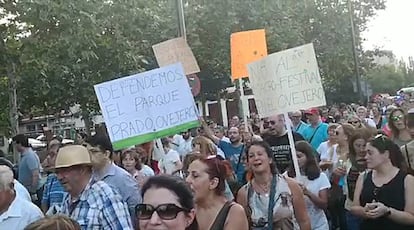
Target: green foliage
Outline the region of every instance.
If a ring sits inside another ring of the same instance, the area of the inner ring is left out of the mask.
[[[159,0],[155,1],[139,0],[108,1],[88,0],[0,0],[0,19],[10,14],[16,16],[7,24],[0,25],[0,34],[3,41],[0,45],[0,76],[9,76],[11,63],[15,65],[18,78],[18,101],[20,109],[24,114],[52,114],[76,103],[80,104],[85,114],[98,110],[97,102],[93,89],[94,84],[156,67],[156,62],[152,52],[151,46],[159,42],[175,37],[177,33],[177,25],[175,0]],[[224,1],[220,0],[186,0],[185,5],[185,12],[188,40],[201,68],[202,98],[215,98],[230,84],[230,35],[235,32],[253,29],[265,28],[269,54],[274,52],[311,42],[314,43],[327,97],[333,101],[350,99],[349,95],[352,85],[349,80],[354,74],[349,14],[347,1],[343,0],[302,0],[298,1],[264,0],[249,1],[243,0]],[[380,9],[384,9],[384,0],[362,0],[354,2],[356,27],[359,32],[365,30],[367,21]],[[362,73],[371,68],[369,55],[359,52]],[[360,51],[361,36],[357,33],[357,45]],[[7,102],[6,95],[0,94],[0,102]]]
[[[388,93],[393,95],[400,89],[404,87],[408,87],[410,84],[414,83],[414,73],[411,69],[407,67],[405,63],[401,61],[398,66],[390,65],[384,65],[378,66],[374,68],[367,73],[368,78],[374,93]]]

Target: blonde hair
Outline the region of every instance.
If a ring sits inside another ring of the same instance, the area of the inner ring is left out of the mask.
[[[24,230],[79,230],[81,229],[78,223],[72,219],[66,216],[60,215],[55,215],[51,216],[48,216],[38,220],[34,222],[27,226]]]
[[[199,146],[200,144],[200,153],[206,156],[212,155],[216,155],[217,153],[216,147],[215,147],[213,142],[209,139],[203,136],[198,136],[193,139],[192,144],[193,146],[198,144]],[[193,148],[194,150],[194,147]]]

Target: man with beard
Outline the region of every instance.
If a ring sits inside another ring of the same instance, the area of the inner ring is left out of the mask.
[[[291,166],[292,162],[292,155],[288,137],[288,132],[286,128],[285,119],[283,114],[278,115],[269,117],[269,128],[267,132],[263,135],[263,139],[269,144],[272,150],[276,166],[279,172],[281,173],[285,172],[287,168]],[[293,137],[295,142],[301,140],[305,139],[299,134],[293,131],[292,130]]]
[[[242,143],[242,139],[239,128],[235,127],[231,127],[228,131],[229,138],[231,143],[225,141],[214,135],[213,132],[203,120],[202,124],[204,129],[205,135],[213,141],[223,151],[226,158],[230,163],[237,177],[238,182],[242,185],[245,181],[244,175],[245,171],[244,165],[242,161],[242,155],[244,154],[245,148],[244,144]]]

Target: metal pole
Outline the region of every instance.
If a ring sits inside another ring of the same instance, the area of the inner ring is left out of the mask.
[[[18,134],[18,121],[17,100],[17,86],[16,75],[15,77],[16,72],[15,63],[11,63],[11,71],[9,66],[8,68],[9,90],[9,118],[11,127],[11,136],[13,137]],[[19,158],[18,154],[17,153],[13,147],[13,159],[14,163],[18,162]]]
[[[176,0],[177,11],[178,25],[178,36],[181,37],[183,37],[186,41],[186,29],[185,22],[183,0]]]
[[[354,60],[354,64],[356,79],[356,83],[359,96],[359,98],[363,103],[364,99],[364,98],[361,87],[361,81],[359,69],[358,56],[356,45],[355,30],[353,17],[353,13],[354,13],[351,0],[348,0],[348,6],[350,21],[351,26],[352,44]]]

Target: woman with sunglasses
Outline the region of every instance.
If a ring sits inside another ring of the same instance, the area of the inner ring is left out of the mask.
[[[248,166],[254,175],[253,179],[239,190],[237,197],[237,201],[244,207],[247,216],[250,221],[250,226],[252,230],[267,229],[293,229],[310,230],[311,228],[309,217],[306,208],[302,190],[298,184],[293,180],[278,173],[273,161],[273,153],[269,145],[264,141],[252,143],[248,150],[247,162]]]
[[[397,109],[392,110],[389,116],[388,121],[389,119],[388,125],[391,131],[391,134],[390,139],[400,147],[406,144],[412,140],[408,129],[406,125],[406,119],[405,112],[401,108],[397,108]]]
[[[405,172],[404,163],[404,159],[399,147],[384,135],[377,135],[372,141],[368,142],[366,149],[367,153],[365,158],[367,163],[367,167],[372,171],[360,175],[357,181],[354,195],[353,206],[351,210],[353,214],[363,218],[360,228],[362,230],[374,229],[378,230],[393,229],[403,230],[414,229],[414,177]]]
[[[346,183],[345,178],[347,171],[350,167],[349,156],[349,140],[354,133],[355,129],[354,126],[344,123],[346,124],[342,124],[336,128],[335,133],[337,140],[337,145],[333,146],[327,153],[326,155],[322,155],[320,164],[319,164],[322,169],[328,169],[324,171],[330,180],[331,184],[331,188],[329,192],[328,209],[330,216],[331,221],[333,226],[342,229],[346,229],[346,220],[344,208],[345,198],[344,188]]]
[[[352,115],[348,117],[348,124],[349,124],[355,127],[356,128],[364,128],[365,126],[363,122],[361,121],[360,117],[359,117],[356,115]]]
[[[193,196],[190,189],[184,181],[177,177],[166,175],[162,175],[158,176],[150,177],[143,186],[141,191],[143,199],[142,204],[138,204],[136,207],[136,213],[139,224],[140,230],[164,229],[175,230],[196,230],[198,226],[194,222],[195,212]]]
[[[230,230],[234,229],[241,230],[248,230],[248,222],[242,206],[227,199],[224,195],[225,187],[225,176],[231,174],[219,156],[214,155],[206,157],[199,155],[190,165],[188,171],[189,173],[186,180],[193,192],[196,205],[196,222],[197,220],[199,230],[219,230],[226,229]]]

